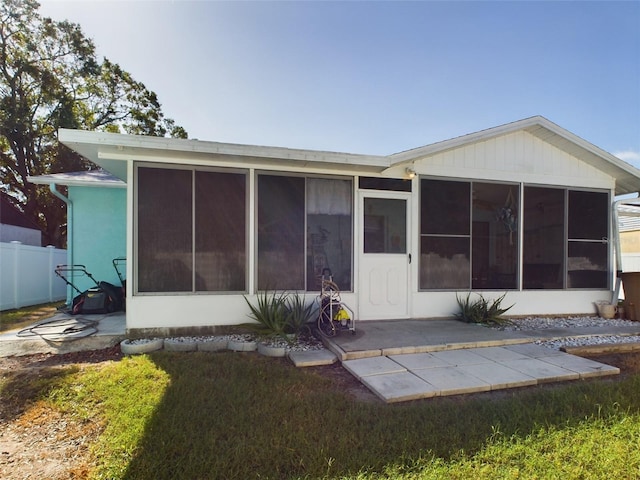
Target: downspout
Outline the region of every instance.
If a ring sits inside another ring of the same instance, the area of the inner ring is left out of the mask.
[[[615,286],[610,304],[617,305],[618,301],[622,279],[622,256],[620,242],[619,221],[618,206],[625,203],[634,198],[639,197],[637,192],[634,197],[627,198],[615,201],[612,207],[612,216],[614,245],[616,257],[616,273]]]
[[[58,191],[55,182],[48,185],[51,193],[65,203],[67,207],[67,261],[68,265],[73,265],[73,203],[69,198]],[[73,296],[71,288],[67,285],[67,295],[66,304],[71,305],[73,300]]]

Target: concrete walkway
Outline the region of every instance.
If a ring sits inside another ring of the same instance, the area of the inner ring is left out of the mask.
[[[572,328],[564,329],[549,329],[526,332],[505,332],[478,325],[467,324],[454,320],[403,320],[395,321],[361,322],[355,336],[345,332],[327,341],[327,346],[341,360],[344,367],[385,402],[392,403],[417,399],[535,385],[543,383],[618,374],[620,369],[534,344],[535,340],[541,340],[598,335],[640,335],[640,326]]]

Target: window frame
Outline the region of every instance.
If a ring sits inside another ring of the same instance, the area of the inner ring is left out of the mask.
[[[133,251],[135,260],[133,267],[135,281],[132,290],[134,296],[181,296],[204,295],[226,295],[247,294],[249,290],[250,254],[250,233],[249,229],[250,221],[250,169],[170,164],[151,162],[134,162],[133,223]],[[152,169],[187,171],[191,172],[191,199],[192,203],[191,214],[191,229],[192,234],[191,243],[191,291],[139,291],[139,285],[140,272],[138,259],[140,248],[139,241],[140,237],[139,226],[139,191],[138,184],[140,176],[138,171],[145,168]],[[244,221],[245,241],[244,282],[245,290],[219,290],[215,291],[197,290],[196,285],[196,236],[195,232],[196,226],[196,175],[198,171],[205,172],[243,175],[245,180],[245,217]]]

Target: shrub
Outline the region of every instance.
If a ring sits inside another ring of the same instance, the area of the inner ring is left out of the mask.
[[[506,308],[502,308],[501,304],[506,296],[506,293],[491,302],[491,303],[480,294],[478,299],[474,301],[471,300],[471,294],[468,292],[466,298],[462,299],[456,295],[457,302],[460,308],[460,312],[456,314],[456,318],[467,323],[475,323],[491,325],[498,325],[510,323],[510,321],[501,316],[514,306],[512,305]]]

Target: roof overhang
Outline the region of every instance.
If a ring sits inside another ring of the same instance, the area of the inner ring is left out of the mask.
[[[105,170],[93,170],[91,171],[86,171],[63,173],[34,176],[29,176],[28,181],[34,184],[47,185],[55,185],[76,186],[110,188],[126,188],[126,183]]]
[[[388,158],[383,156],[362,155],[346,153],[293,149],[279,147],[244,145],[160,137],[152,137],[77,130],[59,129],[58,136],[60,142],[125,181],[127,176],[127,161],[142,161],[163,163],[206,164],[241,167],[249,165],[280,167],[331,169],[341,171],[358,172],[367,174],[380,173],[389,166]]]

